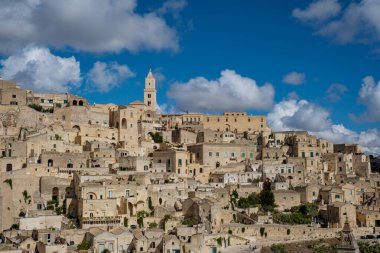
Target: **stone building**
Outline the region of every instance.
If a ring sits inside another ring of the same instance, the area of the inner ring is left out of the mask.
[[[21,106],[26,105],[26,96],[27,94],[26,90],[25,90],[21,88],[16,85],[16,82],[12,81],[8,81],[0,79],[0,104],[3,105],[16,105]]]

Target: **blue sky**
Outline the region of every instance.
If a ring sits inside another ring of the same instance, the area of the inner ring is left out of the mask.
[[[7,1],[0,12],[0,72],[4,78],[15,79],[22,86],[42,91],[67,91],[84,96],[91,102],[124,104],[143,99],[144,79],[150,65],[158,78],[158,102],[166,112],[176,111],[180,108],[192,111],[219,113],[227,109],[267,115],[274,130],[306,129],[321,137],[328,138],[336,142],[358,142],[374,153],[380,152],[380,83],[380,20],[375,13],[380,13],[380,2],[376,0],[349,1],[327,0],[302,1],[258,0],[253,1],[241,0],[197,1],[174,0],[162,1],[108,0],[104,1],[70,0],[56,5],[44,0]]]

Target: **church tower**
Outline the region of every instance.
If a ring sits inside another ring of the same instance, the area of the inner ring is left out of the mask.
[[[145,80],[144,99],[144,103],[147,107],[147,110],[154,111],[156,111],[156,95],[155,80],[150,67],[149,72]]]

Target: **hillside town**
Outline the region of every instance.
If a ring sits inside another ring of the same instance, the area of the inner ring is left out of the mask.
[[[324,252],[359,252],[358,241],[380,238],[380,174],[371,170],[371,162],[378,159],[364,153],[360,145],[353,143],[335,143],[316,137],[305,131],[272,131],[266,120],[266,116],[250,115],[245,112],[226,112],[216,115],[186,112],[175,114],[168,114],[158,111],[156,81],[150,69],[141,96],[142,101],[135,101],[126,105],[104,104],[90,104],[86,98],[67,93],[39,93],[21,88],[14,81],[0,80],[0,146],[1,150],[0,209],[1,251],[19,253],[55,253],[78,252],[111,253],[199,253],[258,252],[267,246],[314,240],[337,240],[335,248]]]

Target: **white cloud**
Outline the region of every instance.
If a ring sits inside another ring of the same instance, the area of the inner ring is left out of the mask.
[[[375,154],[380,154],[380,132],[376,129],[370,129],[360,132],[356,132],[346,128],[343,124],[333,124],[330,118],[330,113],[319,105],[313,104],[305,100],[297,100],[291,99],[289,100],[284,100],[274,106],[273,110],[269,113],[267,118],[269,126],[275,131],[298,130],[305,130],[318,137],[326,139],[335,143],[357,143],[363,146],[365,152]]]
[[[368,76],[363,79],[363,82],[361,88],[359,92],[359,102],[364,105],[366,106],[367,110],[366,112],[359,116],[357,116],[351,115],[351,118],[356,121],[380,121],[380,80],[377,84],[372,76]]]
[[[199,112],[215,112],[235,110],[247,110],[252,109],[261,110],[270,109],[273,104],[273,100],[275,91],[272,85],[267,83],[262,86],[258,86],[255,80],[242,76],[231,70],[225,70],[221,72],[221,76],[216,80],[208,80],[203,77],[197,77],[192,79],[185,83],[174,83],[171,87],[167,94],[169,98],[174,99],[178,107],[184,110]]]
[[[268,114],[268,121],[271,127],[275,130],[297,130],[318,131],[322,131],[330,126],[329,112],[319,106],[315,104],[310,103],[305,100],[296,100],[292,99],[283,101],[275,105],[273,111]]]
[[[177,18],[180,11],[182,11],[187,5],[187,1],[185,0],[166,0],[162,5],[162,6],[155,12],[161,15],[168,13],[172,13],[175,18]]]
[[[21,53],[11,56],[6,59],[0,61],[2,75],[4,79],[14,80],[22,87],[36,91],[59,92],[65,92],[80,84],[81,80],[80,73],[80,63],[73,57],[65,58],[53,55],[49,49],[41,47],[26,47]]]
[[[328,14],[332,14],[331,9],[323,9],[319,19],[317,14],[314,18],[308,20],[314,21],[313,25],[316,29],[317,34],[329,37],[339,43],[348,43],[357,42],[361,43],[378,42],[380,41],[380,1],[376,0],[361,0],[359,1],[350,3],[338,16]],[[294,15],[295,11],[293,11],[293,16],[305,22],[305,17]],[[314,3],[322,4],[325,2],[337,2],[335,1],[331,1],[321,0]]]
[[[321,21],[334,17],[340,13],[341,7],[337,0],[318,0],[313,2],[304,10],[297,8],[292,11],[292,15],[297,18],[303,21]]]
[[[97,61],[89,72],[87,81],[90,85],[95,91],[103,92],[107,92],[114,88],[119,86],[123,81],[136,75],[132,72],[127,65],[121,65],[116,62],[106,63]]]
[[[2,0],[0,11],[0,52],[7,54],[32,43],[49,47],[62,48],[68,47],[77,50],[92,52],[118,52],[124,50],[135,52],[141,50],[178,50],[178,36],[176,30],[168,25],[163,17],[154,11],[140,14],[136,12],[137,0],[69,0],[61,1],[39,0]],[[181,7],[169,3],[163,6],[166,12],[177,10]]]
[[[283,77],[282,82],[287,84],[294,85],[300,85],[304,83],[306,78],[304,73],[300,73],[294,71],[287,74]]]
[[[347,88],[345,85],[337,83],[332,83],[328,89],[327,88],[326,95],[327,99],[332,102],[336,102],[340,100],[342,95],[347,92],[348,89]]]

